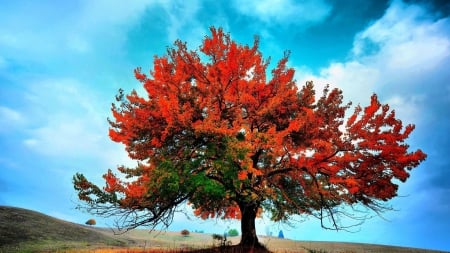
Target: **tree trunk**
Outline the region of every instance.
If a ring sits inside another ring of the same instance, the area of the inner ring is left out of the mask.
[[[257,247],[261,247],[261,246],[256,235],[255,222],[257,211],[259,207],[256,203],[241,203],[239,205],[242,217],[241,218],[241,233],[242,233],[240,245],[244,247],[248,247],[252,248]]]

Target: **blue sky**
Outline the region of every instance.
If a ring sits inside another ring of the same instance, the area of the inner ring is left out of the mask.
[[[259,36],[262,54],[276,62],[286,49],[291,51],[290,66],[296,69],[296,79],[301,86],[306,80],[313,80],[318,88],[328,83],[343,90],[345,99],[364,105],[368,103],[371,94],[375,92],[384,103],[389,103],[403,122],[416,124],[416,129],[409,140],[412,149],[420,148],[428,154],[428,159],[412,172],[409,180],[400,186],[399,197],[389,202],[397,210],[369,220],[352,233],[321,230],[319,222],[308,218],[293,228],[271,223],[266,219],[257,222],[258,234],[265,234],[271,230],[276,236],[281,228],[290,239],[373,243],[450,250],[450,162],[448,158],[450,150],[450,4],[446,1],[315,0],[189,1],[167,1],[159,0],[135,1],[125,4],[121,1],[9,1],[1,0],[0,21],[0,204],[28,208],[81,224],[92,216],[74,209],[78,200],[70,180],[76,172],[81,172],[95,182],[102,184],[101,175],[109,168],[122,164],[135,165],[127,157],[124,147],[109,140],[107,119],[110,115],[110,106],[118,89],[141,89],[133,74],[133,68],[140,66],[145,70],[151,69],[154,55],[161,55],[178,38],[186,42],[192,50],[198,47],[211,26],[222,27],[238,42],[252,44],[254,34]],[[178,215],[170,230],[201,230],[212,233],[239,226],[236,222],[203,221]],[[99,225],[112,225],[110,221],[97,218]]]

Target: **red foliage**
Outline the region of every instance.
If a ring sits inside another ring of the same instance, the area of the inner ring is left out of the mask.
[[[93,226],[91,225],[96,225],[96,220],[94,219],[89,219],[88,222],[87,220],[85,224],[88,225]]]
[[[342,90],[325,88],[321,97],[316,98],[312,81],[300,86],[294,80],[294,69],[287,67],[288,53],[283,57],[272,71],[268,81],[266,70],[269,63],[258,50],[259,42],[256,38],[253,46],[239,45],[220,29],[211,28],[211,37],[206,37],[199,49],[203,56],[187,49],[186,44],[179,41],[163,57],[155,57],[153,69],[149,74],[144,74],[139,67],[135,71],[135,77],[143,86],[147,94],[143,97],[134,91],[127,95],[120,91],[117,99],[119,106],[113,104],[110,136],[113,141],[123,143],[130,157],[142,162],[136,169],[118,168],[128,179],[120,180],[110,171],[104,175],[106,185],[103,190],[109,195],[96,194],[104,201],[117,201],[123,209],[151,210],[157,216],[159,211],[187,200],[196,209],[194,213],[203,218],[241,218],[243,209],[260,213],[262,208],[272,213],[274,220],[286,220],[293,214],[311,214],[320,218],[333,217],[335,206],[361,204],[377,211],[382,207],[379,203],[397,196],[397,180],[404,182],[409,176],[409,171],[425,159],[426,155],[420,150],[410,152],[405,141],[414,128],[412,124],[405,127],[388,105],[382,105],[374,93],[369,106],[362,108],[357,106],[347,121],[344,117],[351,104],[344,104]],[[89,200],[88,189],[93,189],[94,185],[80,179],[76,184],[80,190],[80,199]],[[332,219],[333,226],[337,227],[336,221]]]

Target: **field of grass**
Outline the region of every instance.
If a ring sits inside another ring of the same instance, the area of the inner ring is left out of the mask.
[[[435,253],[440,252],[438,251],[419,249],[400,247],[381,245],[352,243],[332,242],[304,241],[297,241],[286,239],[280,239],[275,237],[259,236],[260,242],[269,250],[275,253],[297,253],[358,253],[362,252],[367,253]],[[144,230],[134,230],[117,237],[127,240],[134,240],[139,249],[197,249],[211,246],[218,246],[218,242],[212,239],[212,235],[208,234],[191,233],[189,237],[184,237],[178,232],[160,232],[156,231],[150,233]],[[229,237],[229,239],[234,246],[239,243],[240,237]]]
[[[127,246],[128,242],[122,239],[106,235],[84,226],[64,221],[36,212],[24,209],[0,206],[0,252],[22,252],[45,251],[50,251],[59,249],[78,248],[86,248],[112,246]]]
[[[186,252],[196,250],[195,252],[226,252],[235,253],[246,252],[241,249],[235,247],[225,250],[217,247],[215,251],[210,250],[206,251],[204,249],[219,245],[218,241],[213,240],[212,235],[200,233],[192,233],[188,236],[182,236],[180,232],[164,232],[154,231],[150,233],[145,230],[133,230],[121,235],[115,235],[110,229],[90,227],[64,221],[32,211],[18,208],[0,206],[0,253],[21,252],[55,252],[74,253],[78,252],[85,253],[157,253],[161,252],[172,253]],[[297,252],[302,253],[358,253],[362,252],[379,253],[438,253],[438,251],[378,245],[334,242],[322,242],[296,241],[271,237],[259,236],[260,241],[270,252],[289,253]],[[230,237],[231,244],[236,245],[239,241],[240,237]]]

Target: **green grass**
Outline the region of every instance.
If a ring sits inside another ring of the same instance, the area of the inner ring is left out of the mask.
[[[93,245],[106,246],[127,246],[127,241],[100,233],[88,227],[64,221],[36,212],[24,209],[10,207],[0,206],[0,252],[19,251],[17,252],[50,251],[61,248],[84,247],[88,247]]]

